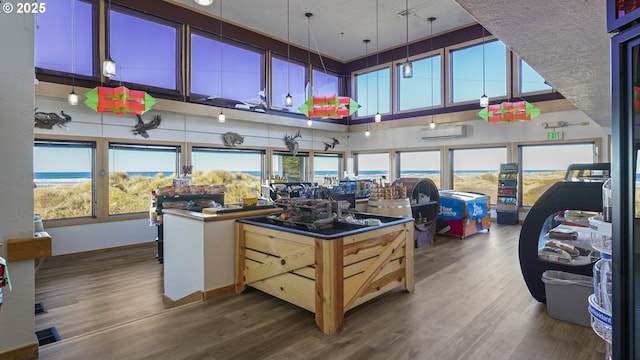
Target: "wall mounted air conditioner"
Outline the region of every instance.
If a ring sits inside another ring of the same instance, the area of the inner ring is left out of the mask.
[[[466,137],[466,132],[465,125],[455,125],[457,126],[443,127],[436,127],[435,129],[425,128],[421,129],[421,134],[420,132],[421,139],[427,140],[431,139],[454,138]]]

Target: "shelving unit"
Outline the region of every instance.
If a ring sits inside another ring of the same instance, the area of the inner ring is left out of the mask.
[[[399,178],[392,184],[401,183],[407,187],[407,194],[411,201],[411,212],[414,219],[414,230],[415,246],[420,247],[433,242],[435,234],[437,220],[439,212],[440,199],[438,190],[434,182],[427,178]]]
[[[606,341],[607,348],[605,350],[608,357],[611,355],[612,333],[612,320],[611,301],[607,300],[608,306],[604,305],[599,299],[601,299],[608,296],[607,292],[606,285],[602,286],[601,281],[593,281],[595,285],[600,285],[599,289],[594,287],[594,294],[589,296],[588,303],[588,310],[591,316],[591,326],[596,334]],[[612,230],[611,223],[603,221],[602,217],[589,218],[589,228],[591,232],[591,244],[594,249],[599,250],[603,259],[599,261],[606,261],[611,262],[612,240]],[[594,280],[596,275],[594,269]]]
[[[497,224],[513,225],[518,223],[518,163],[506,163],[500,165],[500,171],[498,181],[498,193],[496,206]]]

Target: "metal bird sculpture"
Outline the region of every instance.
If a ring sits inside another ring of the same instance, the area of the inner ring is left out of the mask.
[[[144,138],[149,138],[148,130],[150,130],[158,128],[161,122],[161,117],[159,114],[154,116],[152,120],[146,123],[144,123],[140,115],[136,115],[138,120],[137,124],[134,127],[132,131],[134,135],[140,135]]]
[[[339,144],[339,140],[333,137],[332,139],[332,143],[324,143],[325,147],[324,151],[325,150],[326,151],[330,148],[335,148],[335,145]]]
[[[56,113],[52,112],[48,113],[36,111],[39,108],[35,108],[34,121],[34,126],[38,128],[47,129],[52,129],[54,125],[62,128],[66,128],[66,124],[72,120],[71,116],[66,114],[62,111],[60,112],[62,117]]]
[[[291,154],[291,155],[296,156],[299,148],[298,142],[294,139],[302,137],[299,130],[296,135],[285,135],[285,143]]]

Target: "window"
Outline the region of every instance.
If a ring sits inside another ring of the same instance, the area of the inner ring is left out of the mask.
[[[80,141],[34,140],[34,213],[40,214],[43,220],[91,217],[95,215],[94,202],[95,153],[96,149],[96,142]]]
[[[264,109],[267,105],[264,96],[264,57],[263,53],[219,41],[203,35],[191,34],[191,96],[193,101],[206,101],[208,97],[217,97],[244,102],[252,106]],[[224,67],[222,85],[220,81],[221,67]],[[213,105],[220,105],[214,101]],[[220,61],[222,53],[222,65]]]
[[[507,162],[507,153],[505,147],[490,148],[455,149],[451,151],[453,175],[453,189],[457,191],[468,191],[481,193],[490,196],[490,199],[494,204],[497,198],[498,178],[500,164]]]
[[[161,186],[172,185],[173,179],[179,168],[180,146],[145,145],[109,143],[109,215],[148,211],[151,191]]]
[[[225,204],[234,203],[241,203],[243,198],[256,196],[255,191],[260,191],[262,172],[264,161],[264,151],[254,150],[235,150],[199,147],[193,147],[191,154],[191,161],[193,168],[192,182],[199,185],[222,184],[226,185],[225,200]]]
[[[413,61],[413,78],[404,78],[402,75],[401,64],[396,64],[396,80],[398,84],[398,110],[401,111],[433,107],[442,105],[442,97],[441,90],[442,86],[441,69],[441,55],[433,56]]]
[[[117,63],[116,76],[111,78],[113,80],[173,90],[177,90],[178,74],[179,32],[177,26],[166,21],[152,20],[150,16],[145,15],[145,18],[124,13],[116,10],[111,10],[109,18],[109,55]]]
[[[93,4],[83,1],[59,0],[52,6],[47,6],[46,11],[37,15],[37,21],[38,27],[35,32],[35,66],[39,68],[89,76],[94,76],[94,59],[93,54],[95,46],[94,41],[94,13]],[[75,4],[73,11],[72,18],[72,4]],[[75,37],[70,36],[73,30]]]
[[[543,77],[539,74],[523,60],[519,58],[518,62],[519,66],[519,92],[522,93],[534,92],[543,91],[547,91],[552,89],[552,87],[546,83]]]
[[[299,113],[298,108],[301,105],[307,100],[307,96],[305,90],[308,79],[308,74],[307,67],[295,62],[273,56],[272,59],[271,90],[271,108],[274,109]],[[285,105],[285,99],[288,93],[292,96],[293,104],[290,108]]]
[[[373,115],[379,112],[380,114],[387,113],[391,111],[390,105],[391,101],[390,84],[390,68],[386,67],[381,69],[355,75],[355,89],[356,101],[361,106],[355,114],[360,117]]]
[[[342,165],[342,154],[320,154],[316,153],[313,157],[313,167],[314,171],[313,176],[313,182],[320,184],[327,182],[328,178],[335,178],[336,180],[341,178],[340,174]]]
[[[390,183],[391,182],[389,177],[390,173],[389,154],[385,152],[386,153],[361,153],[355,154],[354,161],[354,170],[359,179],[369,179],[373,180],[378,179],[386,179],[386,182]]]
[[[440,154],[440,150],[428,150],[426,151],[405,151],[397,153],[397,158],[400,177],[405,178],[429,178],[439,187],[441,183]]]
[[[292,156],[289,152],[274,152],[272,160],[272,173],[275,178],[284,179],[292,182],[307,181],[307,173],[309,158],[309,154],[307,153],[298,152],[296,156]]]
[[[450,55],[451,61],[450,65],[451,73],[451,102],[453,103],[478,100],[483,94],[483,86],[486,95],[491,99],[507,96],[507,48],[502,42],[497,41],[486,42],[484,49],[484,78],[485,80],[483,84],[483,45],[480,44],[454,50],[451,51]]]
[[[576,144],[531,145],[524,145],[520,146],[520,150],[522,174],[522,202],[523,206],[532,206],[543,193],[556,182],[564,179],[567,168],[570,164],[579,163],[594,163],[595,151],[593,143],[580,143]]]
[[[332,94],[340,95],[339,76],[314,69],[313,70],[312,74],[313,76],[313,95],[321,96],[334,95]]]

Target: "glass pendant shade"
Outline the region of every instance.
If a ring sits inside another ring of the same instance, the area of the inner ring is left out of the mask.
[[[436,125],[436,123],[432,120],[429,126],[431,130],[432,129],[435,129]]]
[[[213,2],[213,0],[194,0],[196,4],[203,6],[208,6],[212,4]]]
[[[108,58],[103,61],[102,67],[103,73],[104,76],[110,78],[116,76],[116,63],[110,58]]]
[[[483,107],[487,107],[489,104],[489,98],[485,95],[483,95],[480,99],[480,106]]]
[[[226,121],[226,117],[223,112],[222,109],[219,115],[218,114],[218,119],[219,123],[224,123]]]
[[[79,99],[77,94],[76,94],[74,89],[72,88],[71,94],[70,92],[68,95],[68,102],[69,104],[74,106],[78,104]]]
[[[285,98],[285,104],[287,107],[291,107],[293,105],[293,101],[292,96],[288,93]]]
[[[407,60],[404,64],[403,62],[402,68],[403,78],[412,78],[413,74],[413,67],[411,62],[407,59]]]
[[[313,121],[310,119],[308,119],[307,122],[307,126],[310,127],[313,125]]]
[[[365,131],[365,136],[368,137],[370,136],[370,133],[368,129]]]
[[[374,121],[377,122],[381,122],[382,117],[380,113],[376,113],[374,117]]]

